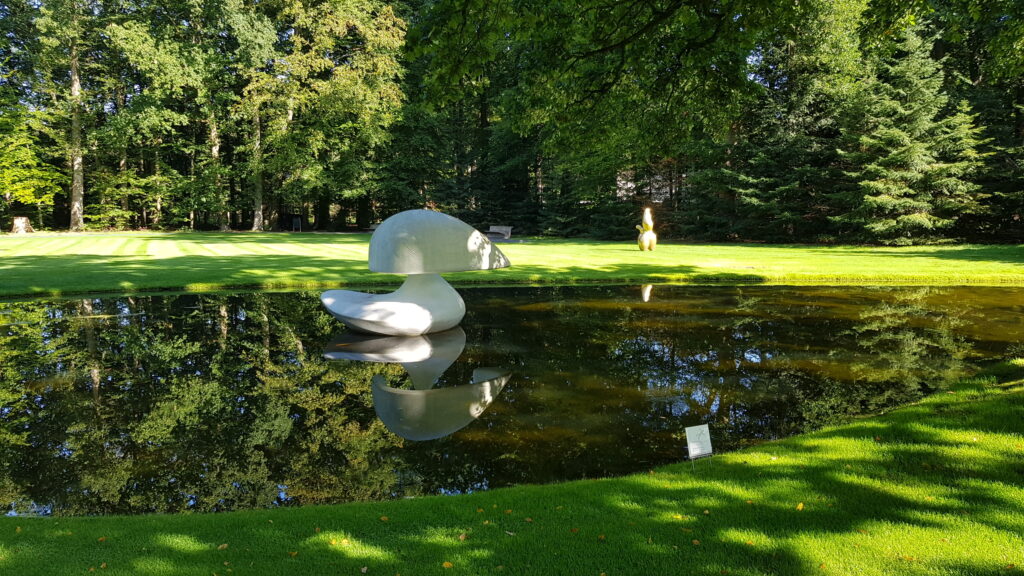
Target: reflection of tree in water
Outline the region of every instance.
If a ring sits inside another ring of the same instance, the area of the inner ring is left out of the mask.
[[[388,497],[396,478],[386,452],[399,444],[371,414],[368,368],[356,365],[342,366],[320,360],[320,344],[338,327],[321,311],[316,297],[270,298],[260,294],[186,296],[175,298],[123,298],[60,303],[34,314],[38,321],[6,328],[4,345],[17,340],[2,359],[4,405],[2,434],[14,434],[1,451],[8,502],[52,503],[57,514],[229,509],[290,501],[321,502]],[[29,304],[11,307],[25,315],[41,305]]]
[[[956,303],[940,311],[927,305],[927,300],[951,291],[947,288],[921,288],[887,291],[887,300],[862,312],[858,323],[852,329],[858,348],[865,352],[850,362],[852,372],[858,381],[874,383],[900,383],[900,387],[878,387],[878,394],[870,408],[904,402],[919,397],[922,392],[933,391],[940,385],[964,374],[966,358],[971,350],[971,345],[963,338],[955,335],[955,331],[962,323]]]
[[[662,422],[675,422],[678,415],[692,422],[712,422],[717,443],[730,447],[757,439],[779,437],[837,422],[846,417],[913,400],[964,373],[964,359],[971,345],[953,333],[960,323],[957,308],[937,309],[924,305],[936,289],[919,288],[877,291],[873,306],[860,299],[855,310],[841,298],[826,302],[804,297],[800,289],[772,290],[771,301],[765,302],[764,289],[737,290],[731,311],[723,319],[719,311],[694,326],[718,326],[717,330],[702,329],[700,338],[681,338],[677,332],[658,329],[658,322],[645,329],[643,321],[619,326],[621,332],[642,334],[621,342],[617,350],[629,372],[643,374],[653,402],[661,404]]]
[[[684,427],[709,422],[716,451],[809,428],[912,398],[962,370],[970,345],[957,336],[959,308],[936,305],[936,290],[701,289],[656,287],[650,303],[641,302],[633,290],[607,287],[483,290],[474,295],[465,321],[467,349],[438,385],[447,386],[469,383],[474,367],[498,366],[514,373],[495,403],[476,421],[452,436],[427,442],[407,442],[388,432],[375,416],[369,381],[376,372],[398,385],[405,379],[401,366],[322,360],[323,347],[340,329],[311,294],[183,295],[8,304],[0,323],[0,496],[23,512],[30,502],[50,503],[59,514],[208,510],[381,498],[626,473],[684,457]]]

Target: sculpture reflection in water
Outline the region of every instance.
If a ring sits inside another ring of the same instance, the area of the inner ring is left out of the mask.
[[[323,356],[330,360],[345,360],[401,364],[409,374],[412,389],[390,387],[383,375],[378,374],[372,377],[372,390],[374,409],[378,417],[390,431],[408,440],[421,441],[435,439],[450,435],[468,425],[480,416],[496,398],[511,377],[510,371],[497,368],[478,368],[473,371],[470,384],[435,389],[434,386],[446,370],[458,359],[465,347],[466,336],[462,328],[458,327],[443,332],[411,337],[389,336],[384,337],[346,332],[333,339]]]

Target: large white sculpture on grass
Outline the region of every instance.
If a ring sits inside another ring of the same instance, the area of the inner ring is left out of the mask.
[[[369,251],[369,269],[374,272],[408,274],[407,279],[397,291],[385,294],[373,294],[344,290],[325,291],[321,296],[321,301],[329,312],[352,329],[375,334],[412,336],[441,331],[458,326],[465,313],[465,304],[456,290],[441,277],[439,273],[505,268],[511,264],[501,251],[484,235],[459,219],[439,212],[424,210],[410,210],[395,215],[382,222],[371,237]]]

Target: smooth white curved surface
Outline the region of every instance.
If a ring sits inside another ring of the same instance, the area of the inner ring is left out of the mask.
[[[321,302],[330,313],[352,329],[368,333],[401,336],[414,336],[446,330],[457,326],[465,314],[465,304],[458,292],[438,274],[412,274],[397,291],[385,294],[373,294],[344,290],[332,290],[321,293]]]
[[[374,272],[412,274],[453,272],[502,268],[511,265],[504,254],[484,235],[463,221],[443,213],[427,210],[409,210],[392,216],[380,224],[371,237],[369,249],[369,269]]]
[[[454,387],[431,390],[407,390],[389,387],[382,375],[374,375],[372,382],[372,391],[375,411],[380,419],[390,431],[406,439],[419,441],[435,439],[451,434],[464,427],[480,416],[495,399],[512,375],[508,372],[493,368],[481,368],[473,371],[473,383]]]
[[[330,342],[323,356],[329,360],[347,360],[386,363],[400,363],[408,373],[414,388],[423,390],[430,389],[447,369],[458,359],[465,347],[466,334],[459,326],[449,330],[432,334],[419,336],[381,336],[344,332]]]

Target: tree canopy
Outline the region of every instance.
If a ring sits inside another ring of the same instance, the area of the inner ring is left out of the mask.
[[[475,225],[510,224],[523,233],[628,238],[644,207],[652,207],[662,237],[775,241],[914,243],[953,240],[1019,241],[1024,235],[1024,17],[1020,2],[963,0],[819,0],[782,4],[766,0],[638,1],[568,0],[497,3],[474,0],[221,0],[199,3],[86,0],[0,1],[0,228],[9,229],[13,216],[30,216],[37,228],[162,229],[362,229],[404,208],[442,209]]]

